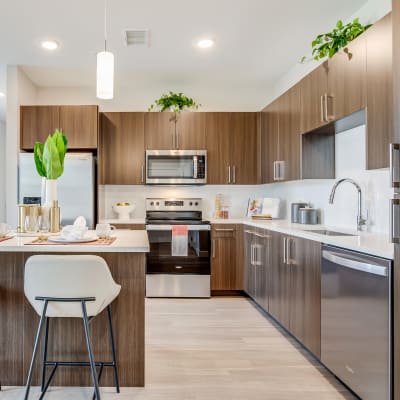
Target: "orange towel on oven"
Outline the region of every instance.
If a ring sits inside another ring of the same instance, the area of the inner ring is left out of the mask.
[[[171,254],[171,256],[188,256],[188,225],[173,225],[172,228]]]

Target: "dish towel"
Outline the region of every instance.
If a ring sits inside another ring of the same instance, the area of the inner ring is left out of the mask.
[[[188,256],[188,225],[172,225],[172,233],[171,252],[171,256]]]

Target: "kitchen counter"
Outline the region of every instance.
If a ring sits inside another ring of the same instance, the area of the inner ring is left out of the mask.
[[[100,219],[99,223],[119,224],[145,224],[145,218],[139,218],[123,219],[114,218],[110,219]]]
[[[117,239],[110,245],[76,244],[62,244],[40,245],[32,245],[26,244],[35,240],[35,237],[23,237],[16,236],[11,239],[1,242],[0,243],[0,252],[20,252],[41,253],[45,252],[49,253],[53,252],[62,253],[68,252],[81,253],[93,252],[102,253],[144,253],[149,251],[149,245],[147,233],[145,230],[116,230],[112,233]]]
[[[289,235],[300,237],[311,240],[369,254],[389,259],[394,259],[394,248],[393,244],[389,243],[389,239],[388,235],[365,232],[358,232],[355,230],[351,230],[338,227],[330,227],[323,225],[312,225],[294,224],[284,220],[275,220],[257,221],[247,218],[234,218],[230,219],[219,219],[209,220],[213,224],[222,224],[226,223],[233,224],[244,224],[250,226],[267,229]],[[340,232],[352,234],[357,236],[330,236],[318,234],[309,231],[318,229],[327,229]]]
[[[150,250],[146,230],[116,230],[114,234],[117,238],[115,242],[108,246],[102,246],[85,244],[79,245],[25,245],[35,237],[15,237],[0,243],[0,321],[2,346],[7,350],[8,356],[2,359],[0,365],[1,383],[6,386],[24,386],[33,348],[38,319],[37,315],[24,297],[24,266],[28,258],[37,254],[93,254],[101,257],[107,262],[114,280],[121,285],[121,292],[112,304],[115,340],[120,382],[122,387],[144,386],[145,378],[145,271],[146,253]],[[57,318],[51,321],[51,338],[48,350],[49,359],[70,359],[72,348],[79,361],[80,355],[87,354],[82,328],[82,320],[75,318]],[[91,331],[95,361],[109,361],[108,321],[106,312],[91,320]],[[54,378],[53,386],[91,386],[90,369],[59,369]],[[113,375],[109,368],[105,368],[102,380],[102,386],[114,386]],[[34,373],[32,385],[40,385],[40,374]]]

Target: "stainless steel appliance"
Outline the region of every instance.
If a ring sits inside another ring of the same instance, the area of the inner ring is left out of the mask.
[[[323,244],[322,251],[321,309],[321,360],[328,368],[363,400],[390,400],[392,384],[391,380],[392,360],[391,307],[391,287],[392,261]]]
[[[81,215],[85,217],[89,228],[94,228],[95,192],[95,178],[94,159],[92,154],[88,153],[67,153],[66,155],[63,175],[58,179],[58,196],[61,213],[61,221],[62,225],[72,224],[76,217]],[[19,202],[23,204],[24,198],[35,197],[43,197],[42,179],[37,173],[32,153],[20,153],[19,158]]]
[[[146,274],[146,297],[210,297],[210,223],[202,220],[202,199],[146,199],[146,229],[149,237],[150,251],[147,255]],[[187,240],[187,255],[183,256],[172,255],[172,229],[173,225],[187,225],[188,229]]]
[[[177,185],[179,184],[188,185],[207,184],[207,150],[146,150],[146,184],[156,184]]]

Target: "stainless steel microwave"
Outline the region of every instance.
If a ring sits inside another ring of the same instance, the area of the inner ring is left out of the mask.
[[[207,150],[146,150],[146,184],[175,185],[199,185],[207,183]]]

